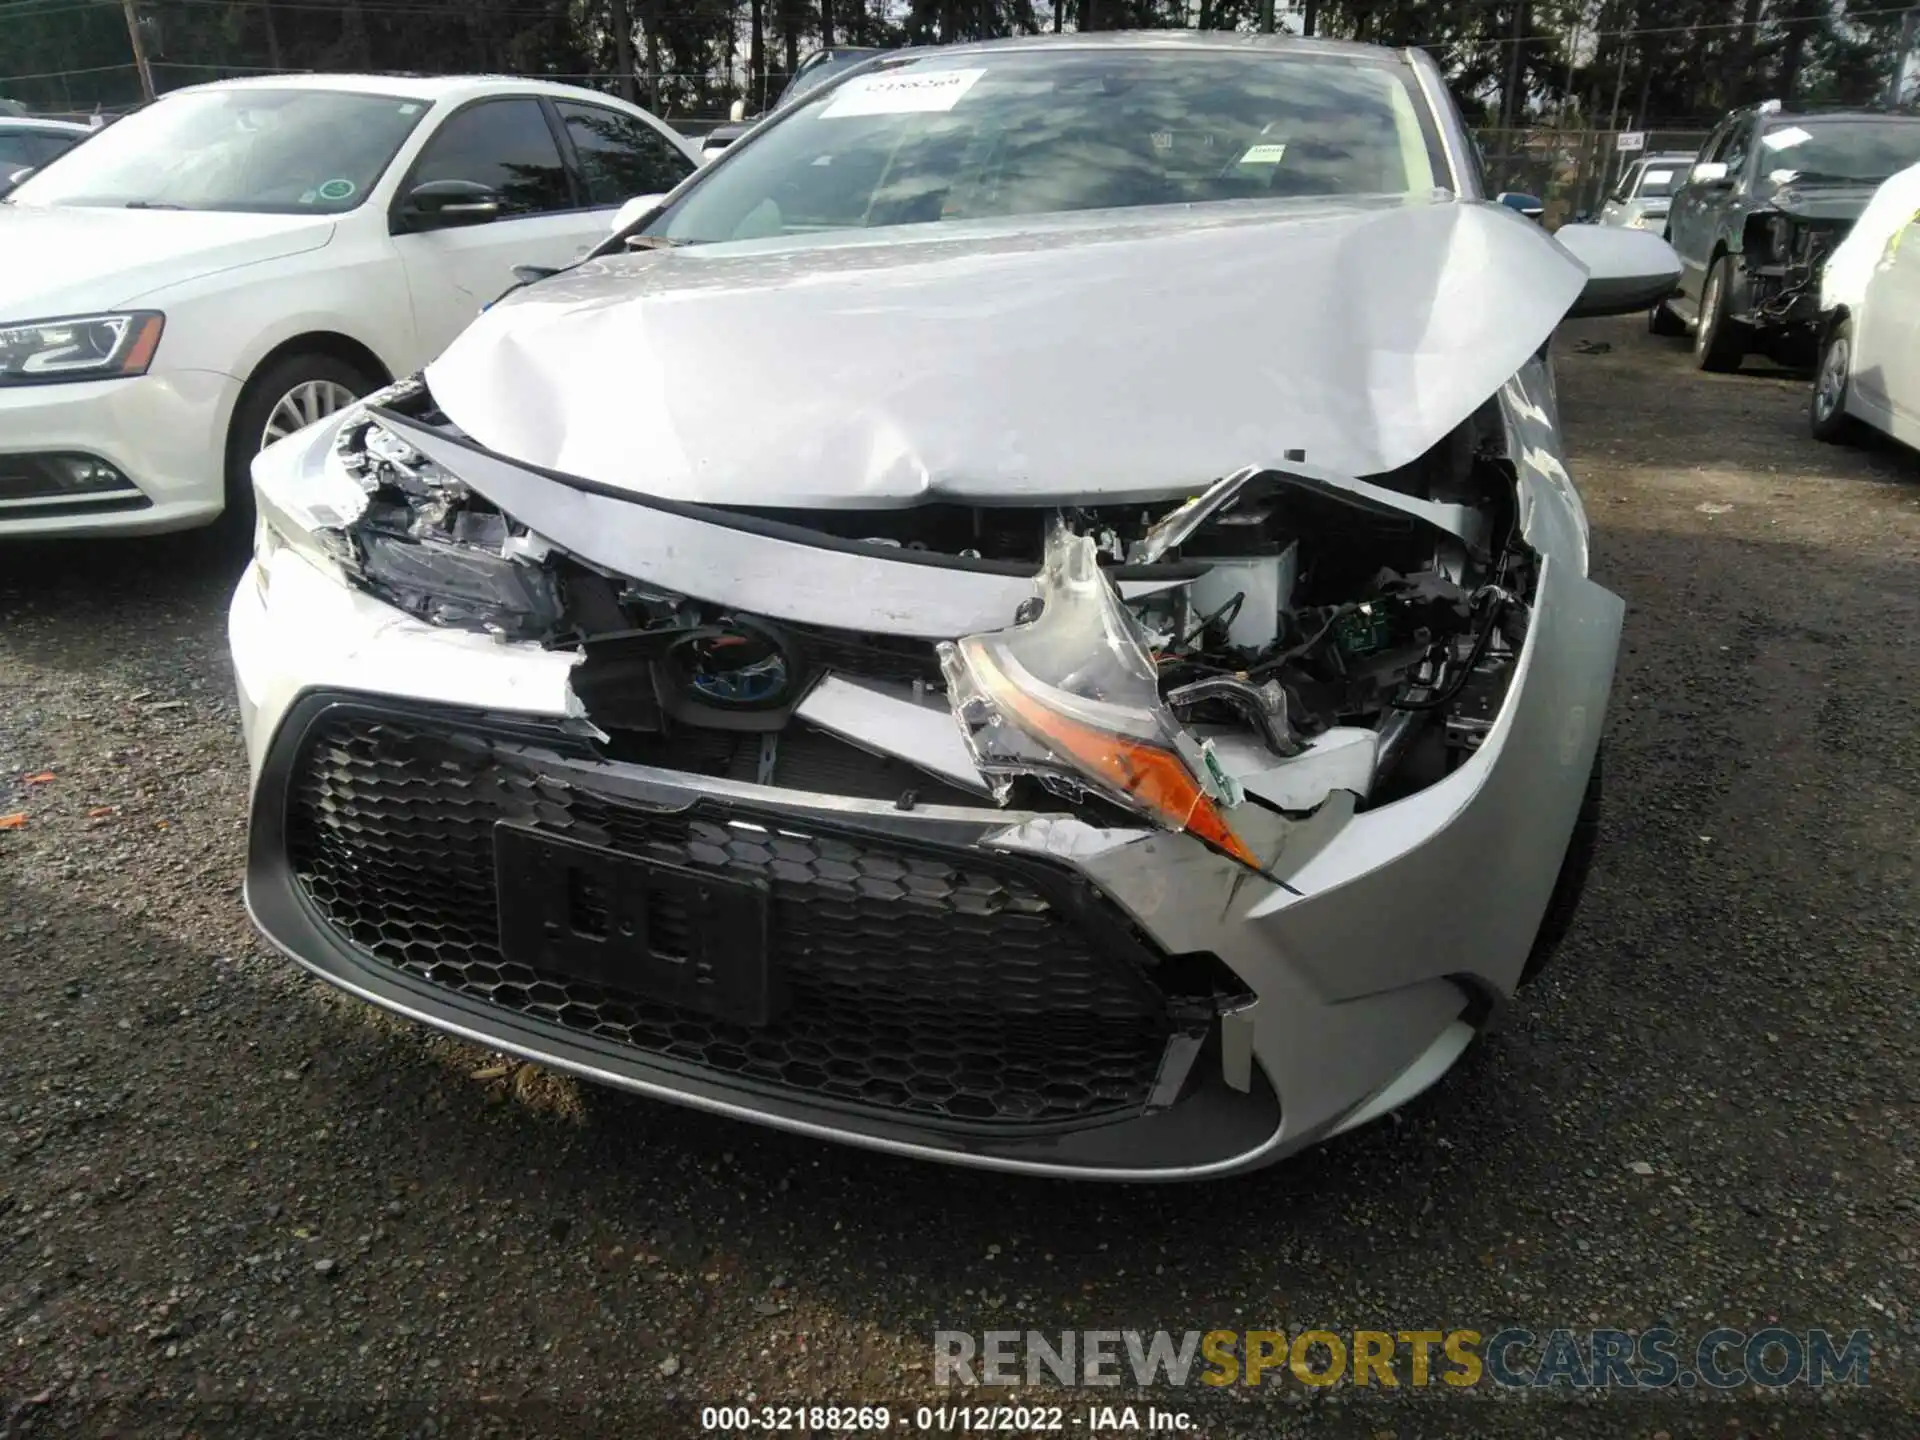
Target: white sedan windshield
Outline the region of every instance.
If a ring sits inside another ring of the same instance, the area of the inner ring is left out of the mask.
[[[242,88],[196,91],[166,97],[110,126],[29,179],[9,197],[15,203],[285,213],[339,213],[359,206],[428,107],[426,101],[337,91]]]
[[[1100,49],[936,55],[890,63],[830,86],[741,145],[648,229],[672,242],[710,242],[901,224],[1264,197],[1406,194],[1432,190],[1441,171],[1437,140],[1411,71],[1395,58],[1366,56]]]

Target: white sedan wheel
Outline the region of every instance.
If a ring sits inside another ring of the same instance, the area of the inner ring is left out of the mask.
[[[345,386],[330,380],[309,380],[296,385],[280,398],[272,408],[258,447],[264,449],[310,424],[334,414],[352,404],[358,397]]]

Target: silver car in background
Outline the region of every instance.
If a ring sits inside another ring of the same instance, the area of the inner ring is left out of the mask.
[[[1636,160],[1627,166],[1619,181],[1609,194],[1598,218],[1598,224],[1647,230],[1660,235],[1664,232],[1672,195],[1686,181],[1696,157],[1689,152],[1656,154]]]
[[[424,373],[264,453],[254,469],[262,528],[229,625],[254,782],[246,895],[255,923],[292,958],[351,994],[463,1037],[604,1083],[808,1134],[964,1165],[1115,1179],[1192,1178],[1246,1170],[1390,1112],[1439,1078],[1544,960],[1572,916],[1597,827],[1600,747],[1623,605],[1588,576],[1588,523],[1564,462],[1548,342],[1564,316],[1643,311],[1678,275],[1662,240],[1588,225],[1545,231],[1482,197],[1472,144],[1425,54],[1273,37],[1158,33],[1027,39],[898,53],[820,87],[632,220],[585,262],[505,296]]]

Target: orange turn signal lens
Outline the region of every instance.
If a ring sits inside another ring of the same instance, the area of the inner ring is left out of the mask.
[[[120,362],[119,373],[123,375],[143,375],[150,365],[164,329],[164,318],[160,313],[148,312],[135,317],[133,323],[134,332],[127,343]]]
[[[1231,829],[1215,804],[1178,756],[1167,749],[1094,728],[1050,708],[1012,682],[984,645],[964,641],[971,669],[1007,714],[1109,788],[1131,797],[1170,828],[1188,832],[1251,868],[1263,867]]]

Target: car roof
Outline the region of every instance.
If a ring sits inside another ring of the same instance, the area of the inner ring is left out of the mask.
[[[90,133],[91,127],[81,123],[34,117],[19,117],[0,114],[0,129],[16,133],[24,132],[84,135]]]
[[[1220,50],[1231,51],[1262,50],[1302,54],[1318,54],[1378,58],[1403,56],[1406,51],[1357,42],[1298,37],[1294,35],[1182,30],[1137,30],[1027,36],[904,49],[893,53],[917,58],[923,55],[1052,49]]]
[[[1859,107],[1812,107],[1804,109],[1788,109],[1784,107],[1768,110],[1763,103],[1744,107],[1734,114],[1744,113],[1747,119],[1757,118],[1770,122],[1814,120],[1886,120],[1906,122],[1920,122],[1920,115],[1907,108]]]
[[[236,89],[287,90],[292,89],[364,94],[433,102],[457,102],[494,95],[534,93],[624,105],[628,103],[601,91],[532,78],[493,74],[421,75],[398,73],[333,73],[264,75],[212,82],[167,93]]]

